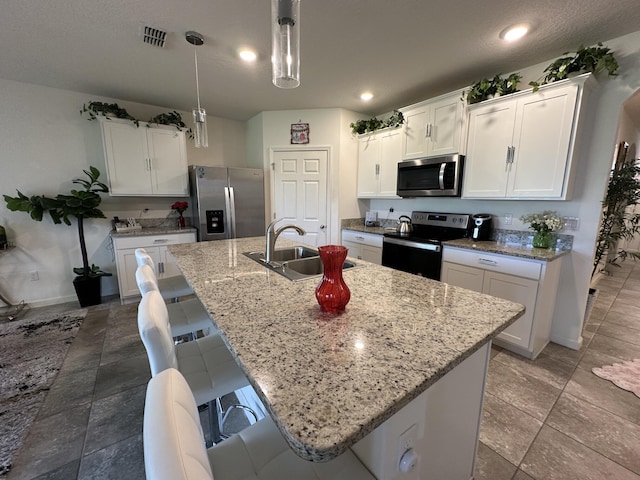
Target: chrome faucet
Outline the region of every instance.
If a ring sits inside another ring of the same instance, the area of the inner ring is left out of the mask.
[[[296,225],[291,224],[285,225],[276,230],[275,225],[277,223],[283,219],[276,219],[269,224],[266,231],[266,243],[265,260],[267,264],[272,262],[273,253],[275,249],[275,244],[278,237],[283,231],[289,229],[295,229],[300,236],[307,234],[304,229]]]

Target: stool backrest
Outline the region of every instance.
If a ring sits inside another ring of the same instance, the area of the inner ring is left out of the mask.
[[[151,378],[147,388],[144,416],[143,438],[146,479],[151,480],[213,480],[213,476],[208,458],[197,407],[192,393],[182,374],[174,369],[168,369]]]
[[[178,363],[176,355],[175,346],[171,333],[171,328],[165,302],[158,290],[152,290],[143,295],[138,310],[138,327],[140,335],[146,350],[150,365],[152,377],[169,368],[178,368]]]
[[[158,290],[157,278],[152,268],[148,264],[145,264],[138,266],[135,276],[137,285],[140,292],[143,295],[150,291],[154,290]]]
[[[145,264],[150,266],[154,272],[156,271],[155,264],[152,258],[148,254],[145,249],[141,248],[137,248],[134,252],[136,259],[137,265],[140,266]]]

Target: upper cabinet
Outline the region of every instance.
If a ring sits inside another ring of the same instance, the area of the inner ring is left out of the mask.
[[[461,91],[457,91],[401,109],[405,119],[402,149],[402,160],[456,153],[460,153],[464,119],[464,105],[461,99]]]
[[[547,199],[562,200],[570,198],[574,166],[573,157],[575,136],[588,74],[545,86],[535,93],[529,90],[484,102],[468,107],[468,131],[463,189],[462,196],[466,198],[523,199]]]
[[[399,198],[396,194],[397,172],[397,165],[400,160],[402,144],[402,132],[400,128],[384,130],[360,137],[358,141],[358,165],[357,194],[359,198],[370,198],[385,197]]]
[[[130,122],[104,119],[100,121],[110,193],[113,196],[188,196],[188,177],[185,132],[169,127],[148,127],[143,121],[138,128]]]

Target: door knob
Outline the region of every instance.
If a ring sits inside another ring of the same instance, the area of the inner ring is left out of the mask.
[[[320,225],[320,230],[325,230],[326,226],[324,225]]]

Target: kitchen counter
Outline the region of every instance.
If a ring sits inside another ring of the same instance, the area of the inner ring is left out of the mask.
[[[530,259],[546,261],[551,261],[556,259],[569,253],[571,249],[546,249],[534,248],[528,245],[518,244],[510,244],[493,241],[479,241],[467,238],[441,242],[445,247],[447,246],[500,254]]]
[[[246,257],[241,252],[264,251],[265,237],[239,239],[168,246],[185,276],[221,331],[225,342],[293,450],[307,460],[322,462],[336,457],[378,427],[478,350],[487,346],[490,340],[524,313],[522,305],[365,262],[344,272],[344,278],[351,291],[351,301],[341,315],[321,313],[314,294],[318,278],[293,283]],[[278,249],[298,244],[285,239],[278,239]],[[480,423],[479,407],[475,413],[475,429]]]

